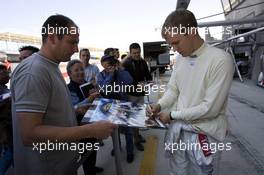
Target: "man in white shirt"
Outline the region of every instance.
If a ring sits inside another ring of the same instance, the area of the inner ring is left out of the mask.
[[[175,141],[171,144],[175,149],[175,144],[184,143],[187,145],[191,143],[197,143],[201,146],[206,144],[212,149],[195,149],[189,148],[182,150],[178,149],[171,151],[171,156],[169,160],[169,175],[179,174],[183,175],[188,174],[211,174],[217,172],[217,154],[212,154],[214,150],[211,147],[211,143],[218,143],[224,140],[227,130],[228,123],[225,113],[227,102],[228,94],[231,84],[233,76],[234,68],[231,56],[222,50],[213,47],[205,43],[203,39],[199,36],[197,28],[197,22],[193,13],[187,10],[177,10],[168,15],[164,23],[162,29],[162,36],[173,49],[181,55],[178,59],[167,87],[167,90],[157,104],[151,105],[148,110],[148,115],[157,117],[164,123],[170,123],[169,128],[165,140],[165,145],[168,141]],[[164,109],[167,109],[165,113]]]

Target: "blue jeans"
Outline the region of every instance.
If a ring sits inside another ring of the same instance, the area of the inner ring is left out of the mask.
[[[4,175],[5,173],[12,164],[13,166],[13,152],[12,147],[4,148],[0,147],[0,154],[1,152],[0,157],[0,175]]]

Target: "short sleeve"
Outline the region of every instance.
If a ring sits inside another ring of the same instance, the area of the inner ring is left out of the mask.
[[[28,73],[23,75],[22,75],[15,79],[11,85],[13,99],[16,110],[16,112],[36,112],[45,113],[46,110],[49,102],[51,90],[51,80],[50,82],[46,76],[41,77]]]

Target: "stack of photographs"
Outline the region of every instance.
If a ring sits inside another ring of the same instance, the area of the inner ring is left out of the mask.
[[[91,123],[104,120],[105,121],[109,121],[116,124],[123,126],[129,127],[144,128],[166,128],[166,126],[161,122],[157,119],[150,119],[150,118],[146,116],[146,105],[142,104],[138,104],[126,101],[123,101],[111,99],[99,98],[101,99],[97,99],[93,102],[94,106],[89,108],[89,109],[84,116],[82,123]]]

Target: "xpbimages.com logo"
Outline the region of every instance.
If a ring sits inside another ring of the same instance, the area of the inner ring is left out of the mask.
[[[46,34],[53,35],[51,34],[60,35],[71,35],[78,34],[80,33],[80,29],[79,28],[75,26],[67,27],[57,26],[57,23],[55,26],[51,26],[48,24],[45,28],[43,25],[41,32],[42,36],[44,33],[44,35]]]
[[[92,143],[73,142],[57,142],[57,140],[54,142],[53,142],[49,140],[46,142],[42,142],[32,143],[33,148],[31,149],[34,151],[38,151],[40,154],[45,151],[76,151],[81,154],[85,152],[85,151],[89,151],[93,150],[98,151],[99,149],[99,144],[98,142]]]
[[[183,24],[180,24],[180,25],[176,27],[172,26],[165,26],[164,29],[164,35],[170,35],[172,38],[174,35],[178,35],[178,34],[182,35],[197,34],[197,28],[195,27],[186,27],[181,25]]]
[[[200,32],[205,34],[206,35],[211,34],[210,29],[209,27],[197,28],[198,27],[191,27],[187,26],[186,28],[184,25],[183,27],[181,23],[179,26],[164,26],[164,28],[161,27],[163,26],[156,27],[154,28],[155,32],[161,32],[159,31],[164,30],[162,31],[165,37],[167,35],[172,37],[179,34],[185,35],[192,34],[197,34],[198,32],[198,28]],[[232,35],[233,33],[232,27],[228,26],[226,27],[222,27],[217,29],[218,33],[221,33],[225,35]]]
[[[201,144],[199,143],[193,143],[188,142],[186,143],[181,141],[181,140],[177,143],[166,143],[164,144],[165,148],[165,151],[168,151],[172,153],[172,154],[178,150],[182,151],[189,150],[211,150],[211,153],[216,153],[218,151],[230,151],[232,149],[231,145],[233,144],[229,142],[227,143],[204,143],[201,147]]]
[[[145,93],[146,95],[150,95],[150,93],[165,92],[166,88],[165,90],[166,85],[149,84],[143,85],[145,84],[139,84],[135,86],[136,85],[122,85],[116,84],[115,82],[111,85],[109,85],[99,86],[99,92],[101,92],[107,95],[111,93],[129,93],[133,92],[140,93]]]

